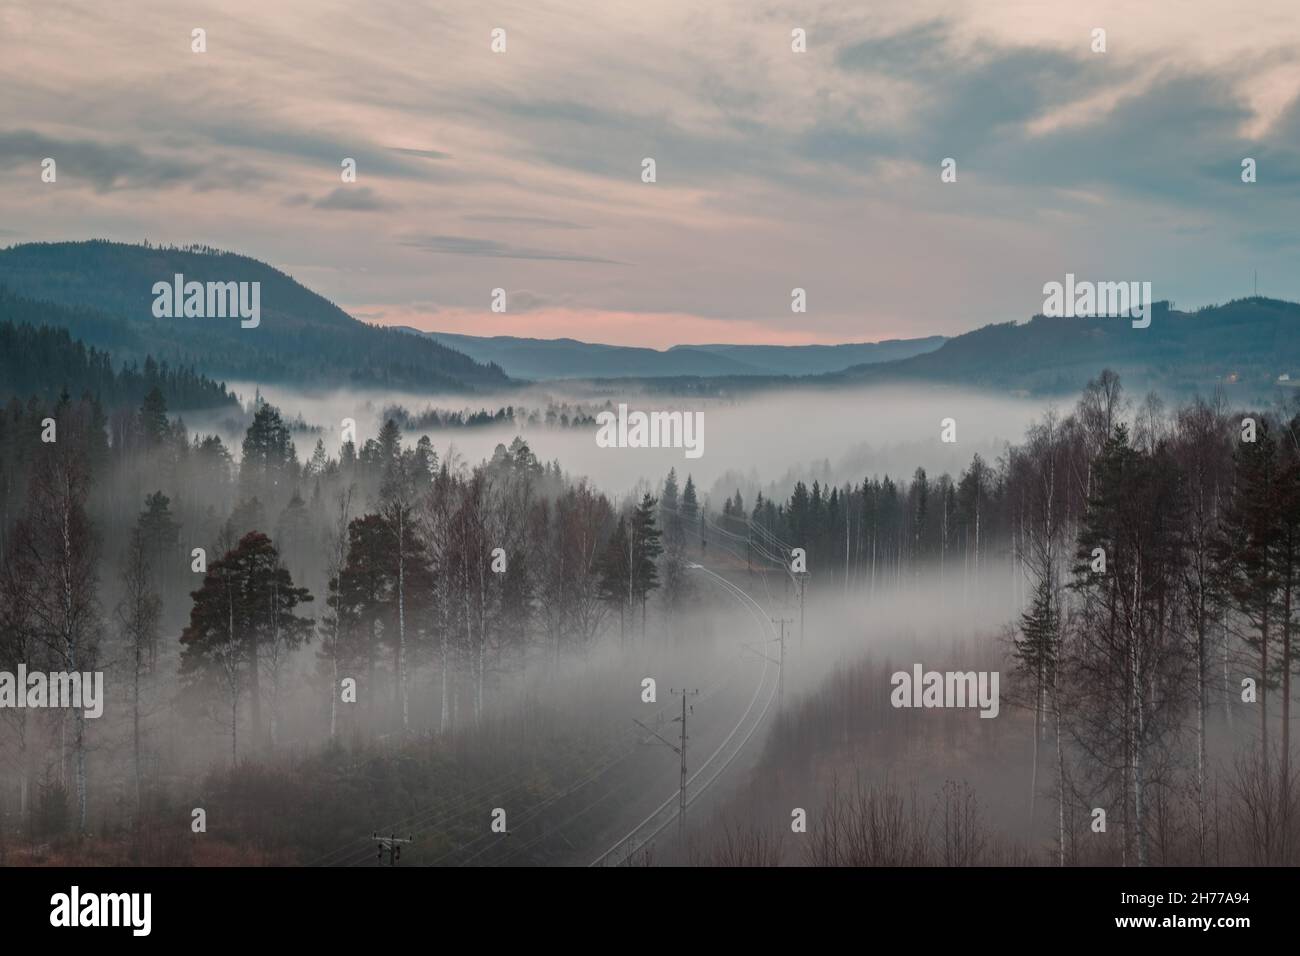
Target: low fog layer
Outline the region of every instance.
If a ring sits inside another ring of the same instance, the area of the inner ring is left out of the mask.
[[[1042,401],[1001,397],[978,392],[932,387],[889,386],[847,390],[784,390],[741,396],[733,400],[691,400],[662,395],[547,386],[493,395],[424,395],[343,391],[312,393],[247,383],[231,384],[246,403],[257,392],[291,418],[300,413],[309,425],[320,426],[327,451],[337,455],[343,418],[356,421],[358,446],[379,433],[382,409],[397,404],[414,414],[430,407],[446,411],[492,411],[509,406],[546,410],[548,403],[567,403],[589,409],[626,402],[631,410],[704,412],[704,454],[688,460],[681,449],[600,449],[595,441],[596,428],[533,427],[521,429],[485,426],[427,431],[440,455],[452,447],[469,465],[490,458],[494,448],[521,433],[541,461],[558,460],[569,475],[589,477],[597,487],[615,496],[633,493],[648,480],[675,468],[683,475],[689,472],[703,492],[727,494],[739,489],[751,500],[754,489],[786,495],[798,479],[836,484],[870,475],[909,475],[919,466],[931,473],[957,473],[975,453],[994,461],[1044,409]],[[956,421],[956,443],[938,442],[943,419]],[[298,436],[299,455],[309,456],[316,436]],[[197,416],[190,424],[197,430],[220,426],[220,421]],[[237,452],[239,434],[224,435]]]
[[[168,416],[157,397],[106,419],[88,396],[59,407],[59,439],[12,458],[0,584],[0,660],[43,669],[102,667],[107,698],[102,717],[67,711],[0,711],[0,815],[18,821],[25,861],[51,847],[81,861],[87,833],[109,833],[90,849],[115,862],[373,863],[373,831],[409,832],[408,857],[427,865],[649,861],[862,864],[1281,862],[1295,857],[1289,822],[1274,813],[1291,788],[1289,721],[1300,538],[1282,533],[1300,521],[1300,416],[1285,408],[1246,413],[1204,403],[1129,402],[1117,377],[1105,372],[1067,409],[943,390],[780,391],[686,405],[638,394],[613,396],[637,410],[699,411],[705,416],[704,453],[599,447],[588,418],[604,397],[552,389],[477,398],[469,410],[566,404],[581,426],[442,426],[430,432],[381,420],[382,408],[465,410],[465,398],[244,389],[267,402],[210,416]],[[894,701],[894,674],[965,674],[1000,696],[985,703]],[[192,841],[173,809],[201,802],[221,827],[217,840]],[[809,811],[808,840],[788,842],[791,806]],[[859,844],[881,813],[900,831]],[[511,840],[495,840],[486,819],[506,812]],[[678,812],[685,729],[687,825]],[[343,444],[338,424],[354,418],[359,449]],[[1091,830],[1094,810],[1110,813],[1109,831]],[[58,641],[36,640],[69,615]]]

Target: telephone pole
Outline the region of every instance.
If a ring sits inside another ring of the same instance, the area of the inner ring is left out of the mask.
[[[686,757],[687,735],[687,695],[684,689],[681,695],[682,708],[680,720],[680,746],[678,751],[680,759],[679,810],[679,837],[684,836],[684,830],[686,807],[687,770]]]
[[[700,692],[696,689],[691,691],[670,688],[670,693],[681,696],[682,708],[680,717],[675,717],[672,721],[681,723],[679,743],[675,744],[662,736],[651,727],[634,718],[634,722],[679,755],[680,763],[679,798],[678,807],[679,829],[679,840],[684,840],[685,819],[687,802],[686,794],[688,773],[686,758],[687,742],[689,738],[687,731],[688,705],[687,698],[698,696]],[[693,704],[689,709],[689,714],[693,716]]]
[[[784,668],[785,638],[785,628],[787,624],[793,624],[793,620],[784,618],[772,618],[773,622],[780,624],[778,675],[778,707],[780,710],[783,706]]]
[[[781,623],[781,637],[765,641],[741,644],[743,661],[743,652],[747,650],[778,667],[778,706],[781,707],[781,700],[783,696],[784,674],[785,624],[793,622],[789,619],[772,618],[773,623]],[[771,657],[764,649],[766,644],[779,644],[779,659]]]
[[[378,842],[378,857],[381,866],[383,863],[385,854],[387,852],[390,866],[395,866],[397,860],[400,859],[401,845],[413,843],[413,837],[399,838],[392,834],[388,837],[381,837],[377,832],[372,832],[372,838]]]
[[[805,634],[804,629],[804,611],[805,585],[808,572],[805,571],[798,573],[800,609],[800,646],[803,647]]]

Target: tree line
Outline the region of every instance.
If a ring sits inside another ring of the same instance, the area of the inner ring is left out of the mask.
[[[1170,411],[1154,393],[1134,404],[1109,370],[1090,382],[1070,414],[1048,413],[993,464],[976,457],[959,476],[931,478],[918,468],[908,483],[879,475],[837,487],[798,483],[783,503],[758,495],[751,509],[737,491],[724,501],[718,523],[754,567],[789,566],[793,547],[807,549],[810,586],[840,588],[869,597],[882,587],[930,589],[940,602],[981,591],[1002,590],[1018,613],[1007,646],[1019,679],[1012,689],[1033,719],[1031,820],[1050,824],[1057,863],[1080,860],[1079,836],[1100,808],[1119,832],[1120,862],[1141,865],[1169,857],[1174,839],[1188,844],[1202,864],[1219,858],[1217,813],[1230,802],[1236,809],[1244,858],[1267,864],[1295,861],[1298,854],[1291,730],[1300,574],[1300,415],[1293,409],[1230,410],[1222,398],[1193,400]],[[1034,814],[1042,794],[1053,811],[1050,820]]]
[[[29,395],[47,401],[56,401],[60,393],[71,386],[89,393],[105,406],[140,403],[148,393],[155,391],[172,408],[207,409],[236,405],[237,399],[224,385],[200,374],[191,366],[174,367],[147,354],[141,366],[129,361],[115,370],[110,354],[76,339],[65,329],[3,320],[0,324],[0,378],[6,393],[0,396],[12,402]],[[4,305],[4,293],[0,289],[0,305]]]
[[[842,589],[865,601],[889,589],[986,590],[998,580],[1017,616],[1006,643],[1019,673],[1013,691],[1033,722],[1033,795],[1050,806],[1058,861],[1075,861],[1080,818],[1103,806],[1120,832],[1125,862],[1150,863],[1176,810],[1185,815],[1208,857],[1218,766],[1236,760],[1230,783],[1254,809],[1252,839],[1263,861],[1294,859],[1290,716],[1300,513],[1300,420],[1278,411],[1230,412],[1220,403],[1196,401],[1170,412],[1150,395],[1134,410],[1114,374],[1103,373],[1065,416],[1050,412],[994,463],[977,457],[955,478],[873,476],[839,486],[796,483],[785,498],[729,496],[717,512],[675,473],[618,501],[537,457],[520,436],[477,464],[436,452],[427,434],[412,441],[390,417],[373,439],[300,455],[281,411],[260,401],[235,456],[217,435],[192,435],[155,392],[106,414],[92,396],[19,406],[0,446],[4,517],[0,547],[0,667],[109,668],[120,721],[109,734],[72,713],[4,710],[7,793],[29,825],[88,827],[98,775],[127,788],[135,811],[159,795],[169,768],[218,757],[216,748],[195,755],[169,727],[206,728],[232,764],[344,738],[425,733],[453,736],[483,724],[527,675],[579,663],[602,639],[649,640],[652,610],[666,639],[684,640],[692,555],[723,547],[785,576],[794,546],[806,549],[811,588]],[[57,421],[58,441],[41,442],[39,423]]]

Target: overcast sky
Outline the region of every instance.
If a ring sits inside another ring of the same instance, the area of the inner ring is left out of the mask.
[[[220,3],[3,0],[0,20],[0,243],[91,238],[217,245],[271,262],[365,320],[476,334],[508,334],[654,346],[709,342],[833,343],[961,332],[991,321],[1022,320],[1043,308],[1042,284],[1073,271],[1080,279],[1152,281],[1154,295],[1186,308],[1249,294],[1255,268],[1262,293],[1300,300],[1300,2],[923,0],[782,3],[751,0],[488,3],[483,0],[224,0]],[[790,312],[791,288],[807,289],[807,314]],[[1242,158],[1258,160],[1258,183],[1241,183]],[[494,287],[507,289],[508,313],[489,311]],[[41,183],[40,161],[57,160],[58,183]],[[357,159],[357,183],[340,182],[343,158]],[[957,183],[939,181],[944,157],[957,160]],[[207,53],[190,52],[193,28],[207,30]],[[641,182],[642,158],[656,159],[657,183]],[[807,53],[791,52],[793,28],[807,30]],[[490,51],[494,27],[506,29],[507,53]],[[1091,51],[1095,27],[1106,29],[1106,54]]]

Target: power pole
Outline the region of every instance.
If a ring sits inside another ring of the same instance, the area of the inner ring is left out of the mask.
[[[783,696],[784,672],[785,624],[793,622],[788,619],[772,618],[773,623],[781,623],[781,636],[767,641],[742,644],[742,660],[746,659],[743,652],[747,650],[778,667],[778,706]],[[779,659],[771,657],[763,648],[768,644],[779,643],[780,651]]]
[[[800,646],[803,647],[804,641],[804,607],[805,585],[808,572],[800,572],[798,577],[799,585],[800,615]]]
[[[397,860],[400,859],[401,845],[413,843],[413,837],[399,838],[392,834],[388,837],[382,837],[376,832],[372,832],[372,838],[378,842],[379,861],[382,866],[385,854],[387,852],[390,866],[395,866]]]
[[[678,751],[680,760],[679,811],[679,839],[684,836],[684,830],[686,807],[687,770],[686,757],[687,735],[687,695],[684,689],[681,695],[682,708],[680,720],[680,746]]]
[[[688,705],[687,698],[698,696],[700,692],[696,689],[691,691],[670,688],[670,693],[682,696],[682,708],[680,717],[674,718],[674,722],[681,722],[679,744],[675,744],[662,736],[651,727],[634,718],[634,722],[679,755],[680,761],[679,799],[678,807],[679,829],[679,840],[684,840],[686,807],[687,771],[686,753],[689,737],[687,731]],[[693,704],[689,709],[689,714],[693,716]]]
[[[792,624],[794,620],[783,618],[772,618],[773,622],[780,624],[778,675],[778,707],[780,710],[783,706],[784,668],[785,638],[785,628],[787,624]]]

